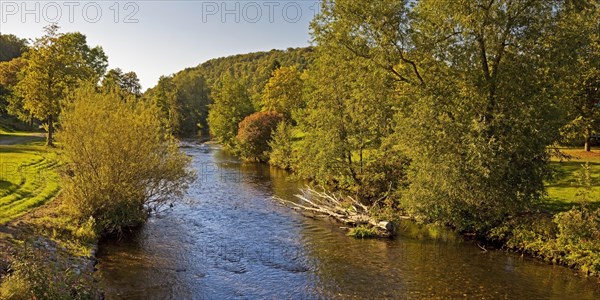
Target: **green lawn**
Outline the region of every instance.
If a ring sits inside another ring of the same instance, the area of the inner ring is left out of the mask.
[[[56,169],[57,161],[54,153],[48,151],[43,144],[43,138],[39,137],[34,134],[20,132],[10,133],[4,132],[0,137],[0,141],[8,144],[0,144],[0,225],[4,224],[47,202],[55,197],[60,191]],[[13,142],[27,141],[31,143],[25,144],[14,144]]]
[[[571,159],[561,161],[557,158],[553,158],[551,164],[554,170],[554,178],[547,182],[548,201],[545,205],[549,209],[556,211],[566,210],[579,203],[577,193],[582,190],[579,180],[580,177],[579,173],[583,171],[583,165],[589,164],[591,171],[592,182],[591,199],[594,199],[594,205],[600,205],[600,150],[594,150],[590,153],[586,153],[578,149],[561,149],[561,152],[572,157]]]

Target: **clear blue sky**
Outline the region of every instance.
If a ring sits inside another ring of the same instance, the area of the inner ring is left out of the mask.
[[[23,38],[35,38],[43,35],[43,27],[52,22],[58,22],[62,32],[79,31],[87,36],[89,45],[101,45],[109,58],[109,68],[119,67],[125,71],[135,71],[139,76],[144,89],[152,87],[161,75],[169,75],[187,67],[195,66],[209,59],[236,54],[309,45],[309,24],[320,6],[319,0],[279,1],[76,1],[14,1],[0,0],[0,33],[13,34]]]

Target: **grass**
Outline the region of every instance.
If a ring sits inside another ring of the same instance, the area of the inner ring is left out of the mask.
[[[31,133],[23,132],[4,132],[2,138],[8,140],[23,136],[27,137],[26,141],[35,140],[31,143],[8,145],[0,145],[0,226],[9,224],[14,226],[32,229],[35,233],[48,238],[77,256],[89,256],[96,239],[92,223],[79,224],[78,220],[74,219],[73,214],[59,199],[53,201],[60,193],[60,180],[57,170],[59,163],[56,153],[44,146],[44,138]],[[17,143],[24,139],[17,139]],[[0,243],[2,239],[0,235]]]
[[[590,198],[595,199],[592,204],[594,206],[600,206],[600,150],[594,150],[591,152],[586,152],[579,149],[564,148],[560,149],[562,153],[571,157],[567,160],[556,157],[552,158],[551,166],[554,171],[553,178],[546,183],[547,192],[548,194],[546,203],[544,204],[545,208],[555,212],[564,211],[568,210],[574,206],[579,204],[577,194],[583,189],[579,178],[585,164],[589,164],[592,182],[592,187],[590,193]]]
[[[31,299],[41,295],[49,299],[68,299],[72,298],[93,299],[100,298],[92,277],[93,271],[89,257],[93,254],[97,240],[93,219],[82,223],[77,220],[58,196],[60,192],[59,179],[57,169],[59,165],[56,153],[44,146],[44,139],[39,133],[14,131],[0,123],[0,267],[0,299]],[[10,265],[12,273],[3,275],[3,268]]]
[[[12,129],[7,127],[2,124],[0,124],[0,134],[4,134],[11,133],[13,130]]]
[[[32,209],[43,205],[58,195],[60,190],[58,176],[56,169],[58,164],[54,153],[50,152],[43,145],[42,139],[28,133],[20,132],[8,133],[4,132],[2,139],[10,139],[15,137],[28,136],[28,141],[32,140],[37,141],[29,144],[5,145],[0,145],[0,226],[26,213]]]
[[[355,227],[350,230],[347,235],[356,238],[364,239],[365,238],[369,238],[377,236],[377,232],[376,229],[367,226],[361,225],[356,227]]]

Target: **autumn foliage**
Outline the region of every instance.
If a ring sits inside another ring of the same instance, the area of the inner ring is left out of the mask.
[[[250,115],[240,122],[239,125],[237,137],[238,147],[241,156],[247,159],[264,162],[268,161],[270,148],[269,143],[272,132],[283,119],[283,117],[280,113],[264,111],[265,112],[258,112]]]

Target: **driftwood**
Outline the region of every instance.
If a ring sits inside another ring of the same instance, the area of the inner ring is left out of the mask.
[[[351,226],[365,225],[371,227],[377,228],[381,236],[389,236],[394,234],[394,223],[386,221],[379,221],[371,216],[372,211],[379,201],[375,201],[373,205],[369,206],[363,204],[356,199],[350,196],[343,196],[339,194],[328,192],[323,188],[319,191],[309,187],[301,189],[301,194],[294,195],[299,201],[297,202],[276,197],[274,199],[290,206],[294,209],[303,212],[305,215],[317,217],[330,217],[341,223]]]

